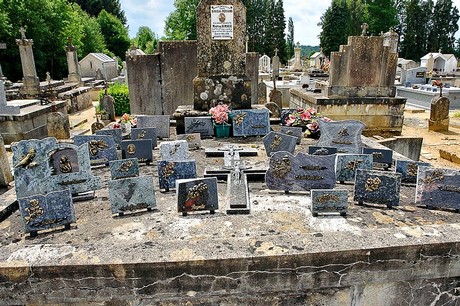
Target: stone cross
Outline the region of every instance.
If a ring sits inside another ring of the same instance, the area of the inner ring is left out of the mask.
[[[362,32],[361,36],[365,36],[367,35],[368,27],[369,27],[367,23],[363,23],[361,26]]]
[[[21,39],[25,40],[26,38],[26,34],[25,36],[26,30],[25,28],[21,26],[19,30],[19,31],[21,34]]]

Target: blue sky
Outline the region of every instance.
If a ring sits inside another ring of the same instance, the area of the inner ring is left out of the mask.
[[[284,6],[286,19],[292,17],[294,24],[294,30],[295,42],[299,42],[303,45],[319,45],[319,41],[318,36],[321,30],[317,25],[322,15],[330,4],[330,1],[318,0],[284,0]],[[140,26],[147,26],[160,37],[164,35],[164,22],[166,18],[174,9],[173,0],[120,0],[121,6],[125,13],[128,21],[130,37],[134,37]],[[455,6],[460,9],[460,0],[453,0]],[[460,37],[460,30],[455,37]]]

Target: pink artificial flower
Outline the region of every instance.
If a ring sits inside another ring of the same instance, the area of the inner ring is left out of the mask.
[[[300,118],[302,121],[306,121],[310,119],[311,119],[311,114],[308,112],[303,112],[305,113],[301,113]]]

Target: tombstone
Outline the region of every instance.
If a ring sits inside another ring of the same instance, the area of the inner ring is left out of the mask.
[[[269,94],[269,101],[274,103],[281,109],[283,108],[282,101],[283,101],[282,92],[275,88],[271,90]]]
[[[232,111],[233,117],[232,121],[233,123],[233,134],[235,137],[244,136],[242,137],[251,136],[262,136],[267,135],[270,131],[270,125],[269,112],[266,108],[261,110],[240,110]]]
[[[137,118],[137,128],[147,128],[152,127],[156,128],[157,136],[157,137],[161,139],[165,139],[170,137],[170,117],[167,115],[138,115]]]
[[[295,149],[297,142],[297,137],[291,136],[284,134],[271,131],[268,135],[264,136],[263,143],[265,148],[266,154],[269,158],[274,153],[282,151],[289,152],[290,154],[294,154]]]
[[[227,209],[227,214],[250,214],[250,206],[249,191],[248,184],[247,175],[243,172],[245,168],[243,163],[241,161],[237,161],[233,163],[234,164],[229,175],[228,173],[227,184],[227,205],[230,209]]]
[[[171,188],[176,188],[176,181],[182,179],[189,179],[197,177],[196,168],[196,162],[193,160],[189,161],[158,161],[158,168],[159,188],[167,191]]]
[[[427,167],[431,166],[429,165],[431,164],[424,162],[413,161],[401,160],[397,160],[396,163],[395,169],[396,173],[400,173],[401,175],[401,179],[402,183],[405,183],[414,184],[417,182],[417,178],[418,168],[422,166]]]
[[[263,81],[258,84],[258,104],[263,104],[267,103],[267,85]]]
[[[29,232],[32,237],[36,236],[38,231],[55,228],[59,226],[63,226],[67,229],[70,229],[70,224],[76,222],[72,198],[70,191],[66,190],[49,192],[47,195],[41,194],[33,195],[28,197],[18,198],[19,206],[20,211],[25,230],[28,234]]]
[[[338,213],[342,216],[346,215],[348,211],[348,190],[315,189],[311,191],[311,210],[312,216],[316,217],[320,214],[325,214]]]
[[[126,140],[121,142],[122,159],[126,159],[137,158],[141,162],[145,162],[148,166],[153,160],[152,145],[152,141],[149,139],[144,139],[142,140]]]
[[[265,103],[264,106],[266,108],[270,111],[270,117],[275,118],[279,118],[280,116],[280,108],[278,104],[273,102],[267,102],[269,103]]]
[[[367,203],[384,204],[389,208],[395,206],[399,206],[400,196],[401,175],[398,173],[393,173],[382,171],[358,169],[356,171],[356,176],[354,194],[354,201],[357,201],[360,206],[365,202]]]
[[[157,137],[156,128],[132,128],[131,131],[131,139],[134,140],[141,140],[150,139],[152,142],[152,149],[154,149],[157,145]]]
[[[188,143],[184,140],[178,140],[176,141],[170,141],[161,143],[159,147],[160,153],[160,160],[165,161],[182,161],[189,160],[190,156],[188,148]]]
[[[202,138],[208,137],[212,137],[214,134],[214,127],[212,122],[212,118],[210,116],[207,116],[203,117],[185,117],[184,119],[185,129],[185,133],[189,134],[196,133],[200,133]]]
[[[182,212],[185,217],[190,212],[209,210],[212,215],[218,208],[217,178],[213,177],[214,178],[204,178],[192,179],[176,180],[176,193],[178,209],[178,212]]]
[[[440,96],[442,97],[435,97],[431,104],[431,109],[428,129],[432,131],[439,132],[448,131],[449,125],[449,107],[450,103],[449,98]]]
[[[97,134],[96,132],[103,129],[106,126],[101,122],[100,122],[98,117],[97,116],[97,121],[91,124],[91,132],[94,136],[94,134],[98,135]]]
[[[306,191],[314,189],[334,189],[336,182],[336,176],[334,167],[335,159],[335,155],[321,156],[308,155],[303,153],[299,153],[295,156],[287,152],[277,152],[272,155],[269,161],[269,168],[266,173],[265,180],[267,187],[272,190],[297,191]]]
[[[115,122],[116,121],[115,114],[115,109],[114,105],[115,101],[113,97],[111,95],[105,94],[101,97],[100,102],[100,106],[101,120],[106,120],[111,122]]]
[[[3,138],[0,133],[0,187],[7,187],[13,180],[13,178],[8,160],[7,154],[5,148]]]
[[[78,60],[77,48],[72,44],[72,40],[69,36],[68,39],[68,43],[66,47],[66,54],[68,69],[68,82],[79,83],[81,82],[81,77],[80,66]]]
[[[281,126],[279,132],[287,135],[297,137],[297,144],[300,144],[302,139],[303,133],[302,127],[285,126]]]
[[[362,153],[364,154],[368,154],[372,155],[373,165],[375,167],[380,168],[384,168],[382,169],[387,170],[392,166],[393,160],[393,151],[390,149],[383,149],[367,148],[363,148]]]
[[[427,68],[425,67],[416,67],[418,68],[406,69],[408,70],[403,69],[401,70],[401,74],[400,83],[404,85],[408,84],[409,83],[410,85],[417,84],[426,84],[426,76]]]
[[[95,79],[98,80],[105,80],[104,76],[100,68],[99,67],[96,71]]]
[[[47,133],[49,137],[54,137],[57,139],[69,139],[70,137],[70,125],[68,116],[60,112],[52,112],[48,114],[47,119]]]
[[[120,128],[115,128],[108,127],[98,130],[95,131],[96,135],[104,135],[113,137],[114,140],[118,149],[122,148],[120,147],[122,139],[122,132]]]
[[[360,169],[367,170],[371,170],[373,165],[372,163],[373,161],[372,155],[366,154],[338,154],[336,158],[335,166],[336,172],[336,176],[337,180],[341,183],[348,182],[355,182],[356,170]]]
[[[181,134],[176,136],[176,140],[185,140],[187,141],[189,150],[197,150],[201,148],[201,134],[197,133],[192,133],[194,134]]]
[[[20,107],[18,106],[11,106],[7,105],[6,95],[4,85],[4,81],[0,79],[0,114],[9,114],[16,115],[20,114]]]
[[[419,166],[418,170],[418,174],[416,192],[416,203],[420,205],[425,205],[428,209],[437,208],[455,209],[458,213],[460,210],[460,170],[428,167]]]
[[[294,49],[294,61],[293,70],[296,71],[302,71],[301,56],[301,49],[299,41],[296,45],[296,46]]]
[[[357,154],[361,152],[362,143],[361,138],[361,134],[365,126],[362,122],[354,120],[335,121],[327,122],[319,119],[319,126],[321,134],[320,138],[316,145],[321,146],[336,147],[338,153],[355,153]]]
[[[74,141],[75,145],[79,146],[85,143],[88,143],[89,154],[91,162],[91,165],[95,165],[104,164],[108,165],[110,161],[118,159],[117,156],[115,140],[112,136],[104,135],[74,135]]]
[[[27,39],[25,35],[26,30],[22,26],[20,29],[21,39],[16,39],[16,42],[19,47],[21,62],[23,73],[22,86],[20,90],[21,94],[27,97],[35,97],[39,92],[39,79],[37,75],[32,47],[33,43],[33,39]]]
[[[139,176],[139,168],[138,159],[136,158],[131,158],[127,159],[111,161],[110,160],[109,165],[111,173],[111,179],[113,180],[132,177],[136,177]]]
[[[337,153],[337,148],[333,147],[312,146],[311,146],[309,146],[308,149],[308,154],[313,155],[332,155]]]

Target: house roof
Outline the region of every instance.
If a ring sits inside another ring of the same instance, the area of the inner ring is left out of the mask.
[[[315,58],[319,57],[322,53],[320,52],[316,52],[309,57],[311,58]]]
[[[83,58],[80,62],[85,60],[90,57],[92,57],[102,62],[114,62],[115,60],[109,56],[103,53],[89,53],[88,55]]]
[[[428,60],[430,56],[430,54],[433,56],[433,59],[436,59],[440,57],[445,60],[450,60],[453,56],[454,58],[456,57],[452,54],[451,54],[433,53],[435,52],[432,53],[429,53],[422,57],[421,60]]]

